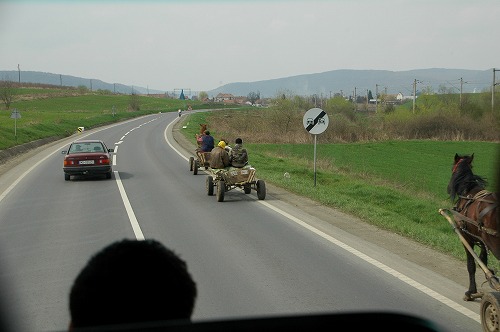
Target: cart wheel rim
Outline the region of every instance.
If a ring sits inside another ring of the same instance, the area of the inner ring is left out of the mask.
[[[483,324],[486,329],[486,331],[498,331],[499,328],[498,313],[495,306],[491,303],[486,303],[485,306],[483,313],[483,317],[484,319]]]

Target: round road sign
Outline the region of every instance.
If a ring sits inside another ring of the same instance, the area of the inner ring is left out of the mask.
[[[309,133],[314,134],[319,134],[323,132],[327,129],[329,121],[328,116],[325,111],[319,108],[312,108],[305,113],[303,120],[304,127]]]

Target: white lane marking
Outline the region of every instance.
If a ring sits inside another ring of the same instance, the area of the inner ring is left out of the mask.
[[[405,283],[426,294],[449,307],[480,323],[481,323],[480,316],[474,312],[462,306],[450,299],[425,286],[405,275],[391,268],[377,260],[372,258],[365,254],[355,249],[335,238],[317,229],[303,221],[295,217],[280,209],[275,207],[268,203],[263,201],[257,201],[260,203],[289,219],[301,226],[316,234],[334,244],[356,256],[368,263],[399,279]]]
[[[51,153],[50,153],[45,157],[40,160],[33,165],[14,181],[1,195],[0,193],[0,202],[4,199],[13,188],[26,176],[35,168],[44,161],[60,150],[64,145],[68,145],[66,143],[60,147],[56,150]]]
[[[135,236],[137,240],[144,240],[145,238],[143,234],[138,221],[136,217],[125,190],[118,171],[114,171],[115,176],[117,185],[122,198],[129,220],[134,232]],[[116,154],[118,150],[118,144],[121,144],[126,136],[134,130],[139,128],[146,124],[156,120],[158,118],[154,118],[154,119],[140,125],[134,128],[129,131],[123,136],[121,138],[119,142],[115,143],[115,147],[113,157],[113,166],[116,166],[117,162],[117,156]]]
[[[164,138],[167,143],[176,153],[187,161],[188,161],[188,158],[186,157],[178,150],[172,145],[168,139],[167,134],[168,128],[172,126],[175,121],[175,120],[171,122],[167,125],[167,126],[164,131]]]
[[[124,188],[118,171],[114,171],[117,185],[123,201],[126,210],[132,227],[136,238],[138,240],[143,240],[145,239],[139,224],[137,220],[134,212],[128,199],[128,197]]]
[[[355,249],[335,238],[317,229],[303,221],[272,205],[262,200],[258,200],[252,196],[247,196],[253,198],[259,203],[278,213],[330,242],[349,252],[370,264],[395,277],[414,288],[428,295],[436,300],[481,324],[480,316],[467,308],[423,285],[403,274],[372,258],[365,254]],[[189,159],[172,146],[166,135],[168,128],[178,119],[176,119],[169,123],[164,132],[164,137],[167,144],[183,158],[187,160]]]

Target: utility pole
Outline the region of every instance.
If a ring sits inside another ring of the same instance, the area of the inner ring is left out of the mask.
[[[462,100],[463,83],[463,78],[460,78],[460,107],[462,108],[463,105]]]
[[[376,84],[376,92],[375,101],[376,107],[375,111],[377,114],[378,110],[378,84]]]
[[[415,113],[416,97],[416,87],[417,83],[422,83],[421,81],[414,79],[413,88],[413,113]]]
[[[416,96],[416,85],[417,81],[418,80],[414,79],[413,88],[413,113],[415,113]]]
[[[494,110],[494,98],[495,86],[499,84],[500,83],[496,83],[495,74],[496,71],[500,71],[500,69],[497,69],[493,68],[493,74],[492,91],[492,102],[491,100],[492,108],[492,113]]]
[[[355,111],[357,111],[357,89],[355,86],[354,91],[354,99],[355,107]]]
[[[460,107],[464,106],[463,105],[463,97],[462,99],[463,93],[463,84],[466,84],[470,82],[465,81],[464,83],[463,78],[460,78]]]
[[[92,79],[90,79],[90,90],[92,93]]]
[[[60,86],[62,86],[62,76],[60,73]]]
[[[18,63],[18,80],[20,84],[21,82],[21,77],[20,70],[20,66]]]

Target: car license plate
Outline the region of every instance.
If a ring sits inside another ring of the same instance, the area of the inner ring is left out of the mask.
[[[81,160],[83,161],[79,161],[79,164],[94,164],[94,160]]]

